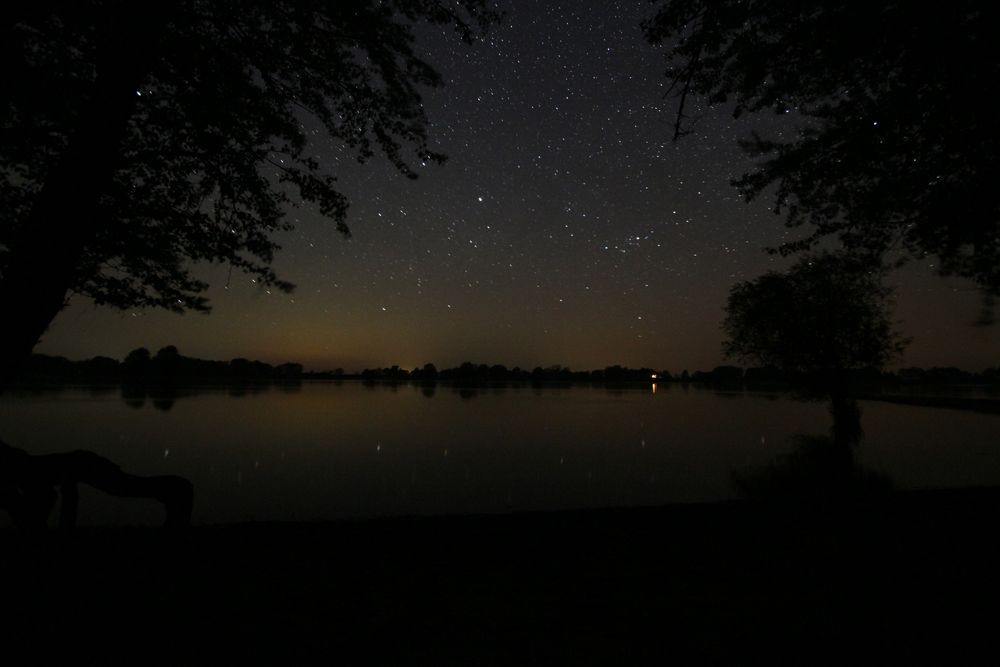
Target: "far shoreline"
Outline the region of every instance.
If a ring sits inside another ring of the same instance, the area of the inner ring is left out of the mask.
[[[482,392],[535,389],[604,388],[610,393],[627,392],[650,392],[654,386],[664,392],[695,390],[726,394],[775,395],[794,400],[812,401],[821,399],[802,397],[789,383],[730,384],[701,381],[620,381],[616,382],[585,380],[513,380],[475,381],[449,380],[373,379],[354,374],[333,378],[304,375],[300,378],[251,378],[191,377],[171,379],[159,378],[141,382],[120,378],[41,378],[21,381],[10,386],[6,392],[10,395],[53,392],[68,390],[93,390],[97,393],[121,392],[124,399],[136,395],[165,396],[180,398],[206,392],[228,391],[235,396],[270,390],[293,392],[306,385],[335,385],[354,384],[372,388],[397,389],[404,386],[429,393],[440,387],[472,395]],[[869,386],[856,393],[858,401],[874,401],[914,407],[960,410],[1000,415],[1000,386],[979,384],[895,384],[886,386]]]

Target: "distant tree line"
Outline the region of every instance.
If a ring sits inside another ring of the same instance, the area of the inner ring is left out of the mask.
[[[371,382],[437,382],[473,385],[519,382],[622,384],[631,383],[688,383],[740,387],[744,386],[779,387],[807,384],[810,379],[806,374],[786,371],[774,366],[744,368],[730,365],[718,366],[709,371],[683,371],[678,374],[646,367],[634,368],[615,365],[601,369],[576,371],[561,365],[534,368],[530,370],[498,364],[493,365],[465,362],[457,367],[439,370],[431,363],[408,370],[397,365],[389,367],[364,369],[361,373],[345,373],[342,368],[334,371],[302,373],[303,379],[359,379]],[[977,373],[950,367],[936,367],[928,369],[912,367],[893,372],[870,369],[855,369],[848,372],[850,383],[861,386],[909,384],[1000,384],[1000,367],[987,369]]]
[[[560,365],[540,366],[530,369],[465,362],[456,367],[439,370],[432,362],[409,370],[398,366],[365,369],[359,373],[349,373],[340,368],[327,371],[304,371],[300,363],[273,364],[238,357],[227,362],[182,356],[176,346],[161,347],[155,354],[142,347],[133,350],[121,361],[103,355],[75,362],[64,357],[33,354],[21,375],[22,381],[70,381],[77,380],[135,383],[150,383],[180,381],[295,381],[313,379],[359,379],[372,382],[436,382],[471,385],[519,382],[618,384],[639,383],[687,383],[720,386],[787,386],[799,384],[802,378],[773,366],[744,368],[731,365],[716,366],[713,370],[675,373],[646,367],[634,368],[618,365],[592,370],[576,370]],[[907,367],[894,372],[871,370],[851,370],[851,379],[857,385],[930,384],[1000,384],[1000,367],[972,372],[953,367]]]
[[[476,364],[467,361],[456,367],[440,370],[430,363],[409,371],[398,366],[384,368],[366,369],[357,376],[364,380],[377,381],[405,381],[458,383],[463,384],[488,384],[502,382],[647,382],[653,379],[663,377],[665,372],[646,368],[633,369],[615,365],[592,371],[574,371],[567,367],[559,365],[523,369],[517,366],[510,368],[502,364]]]
[[[286,363],[275,366],[264,362],[239,358],[228,361],[205,360],[181,355],[174,345],[160,348],[155,355],[145,348],[140,347],[130,352],[122,362],[102,355],[88,360],[72,361],[64,357],[34,354],[25,365],[21,374],[22,381],[32,382],[47,381],[94,381],[131,383],[135,384],[204,381],[227,382],[252,382],[299,381],[303,374],[302,364]]]

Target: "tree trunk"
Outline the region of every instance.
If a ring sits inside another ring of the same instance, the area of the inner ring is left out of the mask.
[[[833,420],[831,435],[835,446],[847,454],[852,455],[854,447],[860,442],[863,432],[860,419],[861,415],[860,407],[855,399],[846,394],[836,392],[831,398],[831,413]]]
[[[124,3],[102,18],[94,94],[81,113],[67,149],[47,177],[31,211],[10,244],[7,264],[3,267],[0,282],[0,308],[4,323],[0,330],[0,392],[11,382],[53,319],[65,305],[69,291],[76,281],[79,264],[87,245],[96,237],[101,225],[100,199],[122,161],[122,143],[136,105],[136,90],[148,73],[158,32],[150,35],[149,30],[163,31],[163,20],[155,22],[148,15],[138,16],[146,8],[131,8]]]
[[[71,529],[76,525],[78,498],[77,483],[84,483],[114,496],[120,497],[156,499],[163,504],[166,512],[165,526],[173,528],[183,528],[190,524],[193,501],[193,487],[188,480],[175,476],[142,477],[125,473],[114,463],[92,452],[80,450],[62,453],[33,456],[0,441],[0,507],[6,508],[16,526],[29,531],[41,530],[45,528],[55,500],[55,488],[59,488],[61,497],[60,528]]]

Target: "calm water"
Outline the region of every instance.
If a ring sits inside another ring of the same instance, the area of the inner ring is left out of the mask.
[[[10,393],[0,398],[0,438],[36,454],[79,448],[97,451],[135,474],[181,474],[194,481],[196,523],[510,511],[656,504],[729,498],[732,470],[766,463],[789,448],[788,437],[797,433],[823,433],[830,423],[824,406],[761,393],[725,393],[675,386],[618,391],[592,387],[489,389],[463,394],[452,388],[372,387],[351,383],[307,383],[295,389],[272,388],[237,396],[221,389],[168,400],[122,396],[120,389],[73,389],[42,393]],[[1000,416],[865,402],[863,420],[867,438],[862,447],[863,463],[887,471],[902,488],[1000,483]],[[81,523],[154,525],[163,519],[156,502],[114,499],[84,488],[81,493]]]

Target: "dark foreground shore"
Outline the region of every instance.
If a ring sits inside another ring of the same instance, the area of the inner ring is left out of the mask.
[[[407,519],[311,524],[256,524],[198,527],[178,536],[151,529],[83,529],[70,536],[52,533],[30,537],[2,530],[5,655],[26,657],[6,664],[43,663],[60,656],[81,664],[329,664],[334,665],[715,664],[997,664],[1000,612],[1000,489],[899,493],[887,500],[830,508],[762,507],[736,503],[494,516]]]

